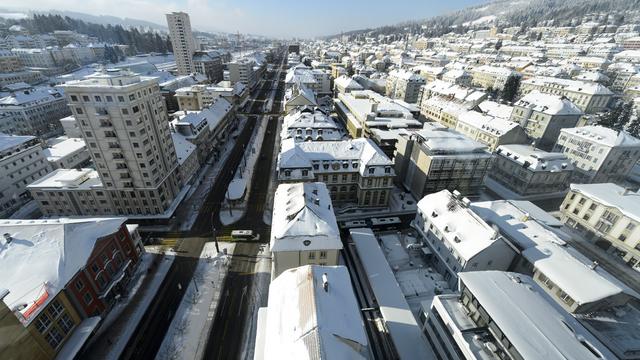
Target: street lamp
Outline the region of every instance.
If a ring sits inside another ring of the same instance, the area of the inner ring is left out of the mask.
[[[212,232],[213,237],[217,253],[220,253],[219,245],[217,239],[216,233],[216,229],[215,226],[212,225]],[[212,215],[212,223],[213,225],[213,213]]]

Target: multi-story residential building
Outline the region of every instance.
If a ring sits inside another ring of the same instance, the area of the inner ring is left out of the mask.
[[[197,147],[197,159],[202,166],[210,158],[215,161],[217,160],[232,131],[236,129],[237,125],[236,118],[236,108],[224,98],[218,98],[209,106],[200,111],[181,112],[172,114],[176,119],[170,122],[173,131],[183,136]]]
[[[485,180],[485,184],[496,193],[509,196],[505,198],[521,198],[545,196],[557,196],[564,193],[568,189],[573,169],[571,162],[563,153],[552,153],[541,150],[529,145],[512,144],[499,146],[496,151],[492,168]],[[500,188],[506,188],[509,192],[504,192]]]
[[[292,87],[286,90],[284,97],[284,112],[288,113],[294,110],[306,107],[314,108],[318,106],[317,98],[315,94],[312,90],[301,84],[295,83]]]
[[[70,115],[59,120],[62,126],[65,136],[72,138],[82,138],[82,133],[80,129],[74,116]]]
[[[594,242],[612,254],[618,256],[630,266],[640,271],[640,195],[612,183],[600,183],[598,184],[572,184],[571,189],[561,205],[562,221],[567,225],[578,230],[589,240]]]
[[[420,317],[424,332],[439,358],[459,360],[500,360],[537,359],[544,352],[547,358],[568,358],[590,360],[616,358],[614,354],[568,313],[553,301],[531,277],[520,274],[498,271],[474,271],[461,273],[458,293],[441,295],[436,296],[430,304],[424,304]]]
[[[542,93],[548,94],[565,96],[569,99],[585,113],[589,114],[604,111],[607,107],[613,95],[611,91],[603,85],[595,83],[550,77],[534,77],[521,81],[520,92],[525,95],[536,90]]]
[[[388,206],[394,176],[393,163],[370,139],[359,138],[345,141],[326,141],[296,142],[292,139],[283,140],[278,158],[277,172],[279,181],[285,183],[305,181],[324,182],[328,186],[333,204],[355,203],[359,206],[370,207],[384,207]]]
[[[47,79],[42,73],[38,71],[28,70],[20,70],[20,71],[5,73],[0,73],[0,89],[5,90],[9,90],[8,88],[11,84],[20,83],[25,83],[33,85],[45,82]]]
[[[420,114],[425,120],[430,121],[437,122],[446,127],[452,129],[456,129],[459,117],[468,111],[471,107],[470,105],[457,102],[439,96],[435,96],[422,101],[421,104]]]
[[[13,312],[5,315],[20,321],[15,329],[18,334],[26,331],[30,334],[19,347],[5,341],[0,342],[0,356],[7,358],[52,359],[56,358],[73,359],[91,334],[123,293],[141,258],[143,247],[135,225],[125,225],[125,218],[89,218],[83,219],[31,220],[1,220],[0,231],[4,234],[2,255],[0,265],[4,269],[8,269],[0,281],[2,303]],[[76,336],[75,331],[82,331],[83,336]]]
[[[487,151],[487,146],[446,128],[425,123],[425,128],[422,130],[400,135],[396,144],[395,171],[398,176],[398,181],[417,198],[421,198],[427,194],[437,192],[444,189],[457,190],[466,195],[476,195],[483,186],[483,180],[491,165],[492,154]]]
[[[553,148],[553,152],[562,152],[571,160],[575,168],[572,182],[585,183],[617,182],[622,183],[630,172],[634,165],[640,158],[640,141],[623,131],[617,131],[600,126],[586,126],[582,127],[562,129],[556,143]]]
[[[292,112],[285,116],[283,120],[280,138],[285,139],[292,138],[296,141],[335,141],[342,140],[344,136],[333,118],[318,109],[314,110],[304,108],[300,110]]]
[[[269,287],[268,306],[259,309],[256,335],[255,358],[268,360],[287,359],[345,359],[362,360],[371,358],[370,351],[363,321],[360,315],[361,311],[352,287],[348,270],[343,266],[324,266],[310,265],[287,270],[270,283]],[[311,347],[309,341],[315,343]]]
[[[388,143],[380,141],[380,134],[399,129],[418,129],[422,127],[422,123],[414,118],[417,111],[416,107],[401,100],[395,100],[378,94],[370,90],[363,91],[353,91],[347,94],[338,94],[338,99],[334,100],[335,109],[339,119],[353,138],[362,137],[373,138],[386,154],[391,157],[395,148],[395,142]]]
[[[346,75],[342,75],[334,80],[334,95],[337,97],[338,94],[346,94],[352,91],[359,91],[364,90],[364,87],[357,82],[352,78]]]
[[[82,138],[66,138],[63,137],[58,139],[52,144],[43,150],[43,154],[51,166],[51,169],[70,169],[83,167],[89,164],[91,158],[85,142]]]
[[[64,86],[67,99],[87,144],[95,169],[59,169],[29,186],[32,195],[38,201],[44,216],[79,215],[111,215],[115,214],[164,216],[173,211],[181,185],[178,179],[178,163],[165,107],[156,78],[141,77],[124,70],[107,70],[88,76],[83,80],[69,82]]]
[[[166,15],[173,51],[179,75],[187,75],[195,72],[193,57],[195,50],[195,46],[189,16],[187,13],[181,12],[174,12]]]
[[[14,48],[10,51],[14,54],[17,55],[23,65],[24,66],[30,68],[40,68],[50,70],[54,69],[60,66],[59,60],[56,59],[53,54],[53,49],[47,49],[38,47],[36,48]]]
[[[419,201],[417,215],[410,225],[420,233],[423,244],[429,247],[434,256],[432,262],[436,270],[441,273],[452,288],[456,287],[458,280],[458,273],[468,271],[493,270],[507,269],[516,254],[494,229],[471,210],[469,208],[470,202],[467,198],[463,198],[458,191],[451,192],[446,189],[438,192],[427,195]]]
[[[576,125],[583,114],[581,110],[568,99],[566,97],[541,93],[537,91],[532,91],[523,97],[514,104],[514,108],[511,114],[510,120],[519,124],[524,128],[528,136],[535,140],[536,146],[546,150],[551,150],[560,133],[560,130],[564,128],[572,128]]]
[[[288,89],[295,84],[302,85],[313,91],[318,97],[325,95],[332,95],[330,74],[320,69],[312,69],[301,64],[298,64],[288,70],[285,79],[285,85]]]
[[[242,83],[238,82],[231,86],[226,80],[214,86],[200,85],[194,85],[187,87],[177,89],[175,94],[178,104],[179,110],[184,111],[197,111],[202,110],[206,107],[214,103],[217,98],[222,97],[232,104],[239,106],[248,98],[249,94],[246,88]]]
[[[0,133],[0,218],[5,218],[14,212],[30,199],[27,189],[27,185],[34,181],[39,179],[52,170],[44,155],[41,141],[35,137],[31,136],[13,136]]]
[[[400,70],[392,70],[386,80],[386,95],[394,99],[398,99],[410,103],[417,103],[419,99],[420,89],[426,82],[424,78],[408,70],[398,69]]]
[[[257,75],[253,68],[257,66],[255,60],[244,58],[240,58],[242,59],[235,60],[226,64],[228,72],[228,79],[232,85],[239,82],[251,89],[257,84]]]
[[[44,138],[51,137],[62,132],[60,119],[71,114],[68,108],[62,91],[54,88],[34,88],[11,93],[11,95],[0,99],[0,113],[4,113],[10,116],[13,120],[10,133],[17,135],[32,135]]]
[[[0,50],[0,73],[11,73],[20,71],[24,68],[18,56],[9,51],[5,50]]]
[[[513,70],[508,68],[487,65],[483,65],[472,69],[470,71],[472,75],[472,84],[487,89],[502,90],[508,79],[512,77],[521,76]]]
[[[472,87],[473,76],[468,72],[464,70],[460,69],[453,69],[444,73],[441,77],[443,81],[448,82],[452,84],[467,87]]]
[[[201,74],[205,75],[210,83],[216,83],[223,80],[223,65],[222,58],[218,52],[214,51],[209,51],[205,52],[199,51],[201,52],[195,52],[192,58],[194,71]]]
[[[483,144],[487,145],[489,151],[494,152],[498,146],[505,144],[522,144],[528,141],[527,135],[523,128],[516,123],[512,121],[473,111],[467,111],[459,114],[455,128],[455,130],[469,138]]]
[[[270,250],[272,254],[272,279],[277,277],[286,270],[305,265],[325,265],[334,266],[339,264],[339,254],[343,247],[340,238],[340,234],[334,213],[331,199],[327,186],[321,182],[308,182],[306,183],[296,183],[280,184],[275,192],[272,221],[275,226],[272,227],[270,242]]]
[[[422,89],[422,95],[421,104],[434,97],[439,97],[466,106],[468,109],[478,105],[486,99],[487,95],[485,92],[474,89],[458,84],[441,80],[436,80],[425,85]]]

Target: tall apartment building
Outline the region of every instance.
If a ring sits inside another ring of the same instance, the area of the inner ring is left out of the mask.
[[[195,70],[193,59],[193,55],[196,50],[188,14],[183,12],[173,12],[170,14],[166,14],[166,17],[173,49],[173,52],[179,75],[187,75],[196,71]]]
[[[633,268],[640,270],[640,194],[633,192],[611,183],[599,183],[597,184],[572,184],[569,192],[560,207],[563,222],[584,234],[587,239],[606,249],[610,253],[619,257]]]
[[[431,125],[427,123],[424,129],[411,133],[401,134],[396,145],[395,170],[399,180],[405,188],[409,190],[415,198],[421,198],[425,195],[445,189],[457,190],[466,195],[473,195],[478,193],[482,187],[484,177],[491,166],[492,154],[487,151],[486,145],[472,140],[456,132],[440,126]]]
[[[499,146],[496,151],[492,168],[485,180],[485,184],[497,194],[508,194],[507,198],[523,198],[527,197],[563,194],[568,188],[572,173],[574,168],[567,156],[562,153],[547,152],[528,145],[511,144]],[[506,188],[508,192],[503,192],[500,188]]]
[[[6,126],[4,130],[16,135],[32,135],[44,138],[51,137],[62,132],[62,128],[59,120],[71,114],[65,100],[63,92],[58,89],[52,88],[33,88],[19,91],[13,92],[8,96],[0,99],[0,112],[12,118],[10,125]]]
[[[29,186],[31,192],[46,216],[77,215],[159,215],[170,209],[180,189],[176,151],[172,141],[167,112],[156,79],[139,76],[123,70],[107,70],[88,76],[82,80],[67,83],[64,87],[67,98],[89,150],[95,169],[59,169]]]
[[[339,252],[343,248],[331,200],[327,186],[320,182],[311,182],[307,183],[298,183],[280,184],[274,195],[273,220],[270,243],[270,250],[273,256],[272,279],[277,277],[286,270],[305,265],[325,265],[334,266],[339,264]]]
[[[634,165],[640,158],[640,140],[623,131],[617,131],[600,126],[586,126],[582,127],[562,129],[553,150],[555,152],[562,152],[571,160],[575,168],[573,176],[573,182],[586,183],[623,182],[632,169]]]
[[[27,191],[27,185],[44,176],[52,169],[44,156],[41,141],[35,137],[31,136],[11,136],[0,133],[0,218],[6,218],[30,199],[29,195]]]
[[[554,359],[582,359],[586,360],[615,359],[615,355],[574,318],[558,305],[528,276],[514,273],[498,271],[475,271],[460,274],[460,287],[458,293],[436,296],[430,305],[424,304],[420,317],[424,333],[440,359],[467,360],[501,360],[540,359],[543,353],[543,358]]]
[[[410,71],[400,69],[402,70],[392,70],[386,80],[386,95],[392,98],[402,100],[408,103],[416,103],[419,99],[420,87],[426,84],[425,79],[418,75]]]
[[[292,139],[283,140],[280,153],[278,157],[278,180],[284,183],[305,181],[324,182],[328,186],[333,203],[347,204],[352,203],[367,207],[387,207],[393,186],[394,171],[392,161],[369,139],[359,138],[346,141],[326,141],[296,142]]]
[[[583,114],[581,110],[568,99],[566,97],[541,93],[537,91],[532,91],[514,104],[514,108],[511,115],[510,120],[519,124],[524,128],[528,136],[536,141],[536,146],[546,150],[550,150],[560,134],[560,130],[564,128],[570,128],[576,126],[580,118]]]
[[[520,92],[525,95],[535,90],[545,94],[560,95],[568,98],[585,113],[590,114],[599,112],[605,110],[613,95],[611,91],[603,85],[595,83],[551,77],[540,76],[527,79],[521,82]]]

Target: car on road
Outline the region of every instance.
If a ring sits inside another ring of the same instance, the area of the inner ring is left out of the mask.
[[[234,230],[231,232],[231,236],[233,239],[244,240],[257,240],[261,239],[259,234],[254,234],[253,230]]]

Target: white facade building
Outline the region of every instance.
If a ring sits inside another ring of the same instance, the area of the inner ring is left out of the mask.
[[[521,81],[520,92],[525,95],[536,90],[542,93],[556,95],[561,95],[568,98],[585,113],[589,114],[600,112],[605,110],[613,95],[611,91],[601,84],[572,80],[549,77],[534,77]]]
[[[420,87],[426,83],[425,79],[411,71],[399,69],[401,70],[392,70],[386,80],[386,95],[394,99],[399,99],[408,103],[416,103],[419,99]]]
[[[318,109],[314,110],[304,108],[300,110],[292,112],[284,117],[282,127],[280,138],[283,139],[293,138],[297,141],[335,141],[342,140],[343,135],[340,129],[333,119],[333,118]]]
[[[52,169],[71,169],[86,166],[90,161],[90,156],[84,140],[80,138],[70,138],[64,139],[64,137],[42,151],[50,164]]]

